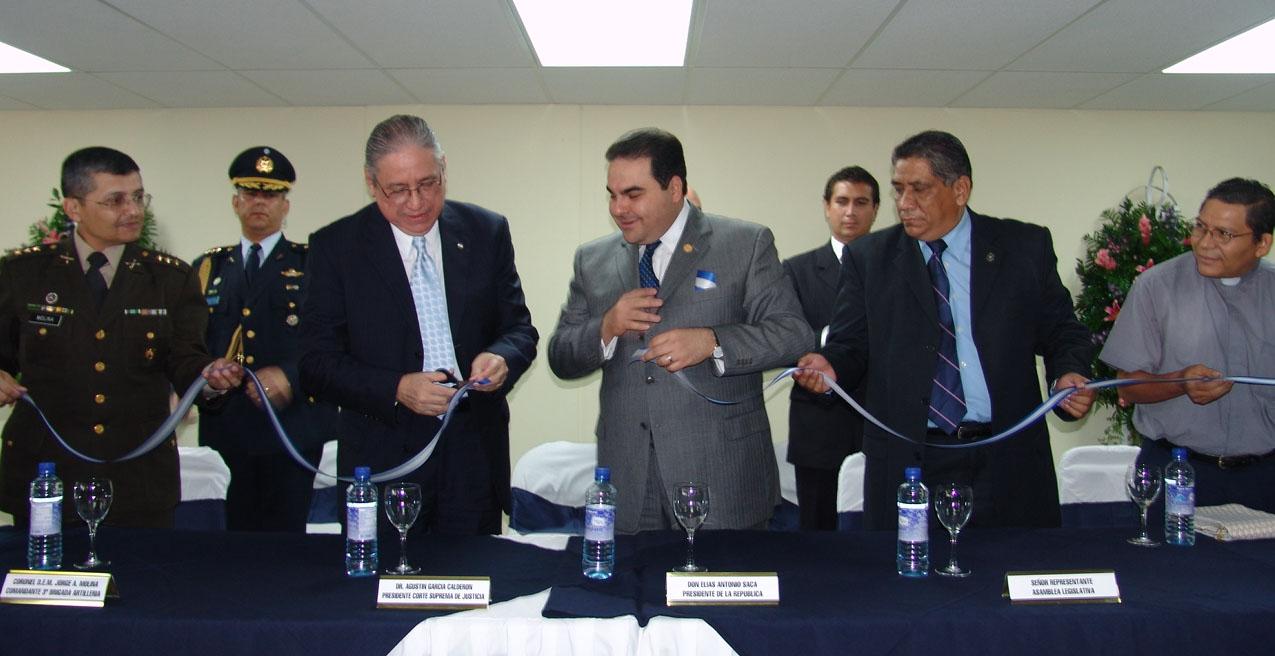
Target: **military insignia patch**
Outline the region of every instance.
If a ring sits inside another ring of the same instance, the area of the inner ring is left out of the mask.
[[[54,292],[50,292],[46,294],[44,299],[46,304],[53,304],[57,302],[58,298],[58,294]]]
[[[267,174],[273,172],[274,168],[274,163],[272,159],[265,155],[260,156],[255,163],[255,169],[258,173]]]

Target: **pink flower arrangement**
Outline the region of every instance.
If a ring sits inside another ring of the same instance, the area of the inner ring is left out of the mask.
[[[1121,308],[1119,299],[1114,299],[1111,305],[1110,305],[1105,308],[1106,316],[1104,321],[1114,323],[1119,315]]]
[[[1099,249],[1095,256],[1094,262],[1099,266],[1108,270],[1114,270],[1117,268],[1117,264],[1108,249]]]
[[[1151,223],[1149,217],[1143,213],[1140,218],[1138,224],[1139,231],[1141,235],[1143,245],[1147,247],[1150,243],[1151,233]]]
[[[46,245],[57,243],[67,233],[60,233],[55,229],[51,229],[42,239],[42,243]]]
[[[1139,274],[1154,266],[1154,259],[1149,258],[1145,265],[1138,265],[1134,268]]]

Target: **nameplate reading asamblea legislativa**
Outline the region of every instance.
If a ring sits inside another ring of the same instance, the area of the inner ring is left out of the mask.
[[[490,602],[490,577],[435,577],[386,575],[379,578],[377,601],[377,608],[456,610],[486,608]]]
[[[1114,570],[1084,571],[1007,572],[1004,596],[1008,596],[1012,603],[1034,604],[1065,603],[1122,603]]]
[[[103,607],[107,597],[119,598],[111,573],[102,572],[78,572],[44,571],[14,569],[7,574],[0,595],[0,602],[6,603],[87,607]]]
[[[774,572],[721,572],[699,573],[667,572],[666,577],[666,606],[691,605],[778,605],[780,597],[778,575]]]

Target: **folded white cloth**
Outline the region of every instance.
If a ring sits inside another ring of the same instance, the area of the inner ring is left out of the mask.
[[[1249,508],[1240,504],[1226,504],[1224,505],[1200,507],[1196,509],[1195,522],[1196,531],[1218,540],[1225,541],[1275,538],[1275,514]]]

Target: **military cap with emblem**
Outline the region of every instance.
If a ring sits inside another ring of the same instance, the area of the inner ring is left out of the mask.
[[[278,150],[265,146],[256,146],[248,149],[239,154],[232,162],[229,168],[229,177],[232,184],[241,188],[268,191],[289,191],[296,179],[295,170],[289,160]]]

